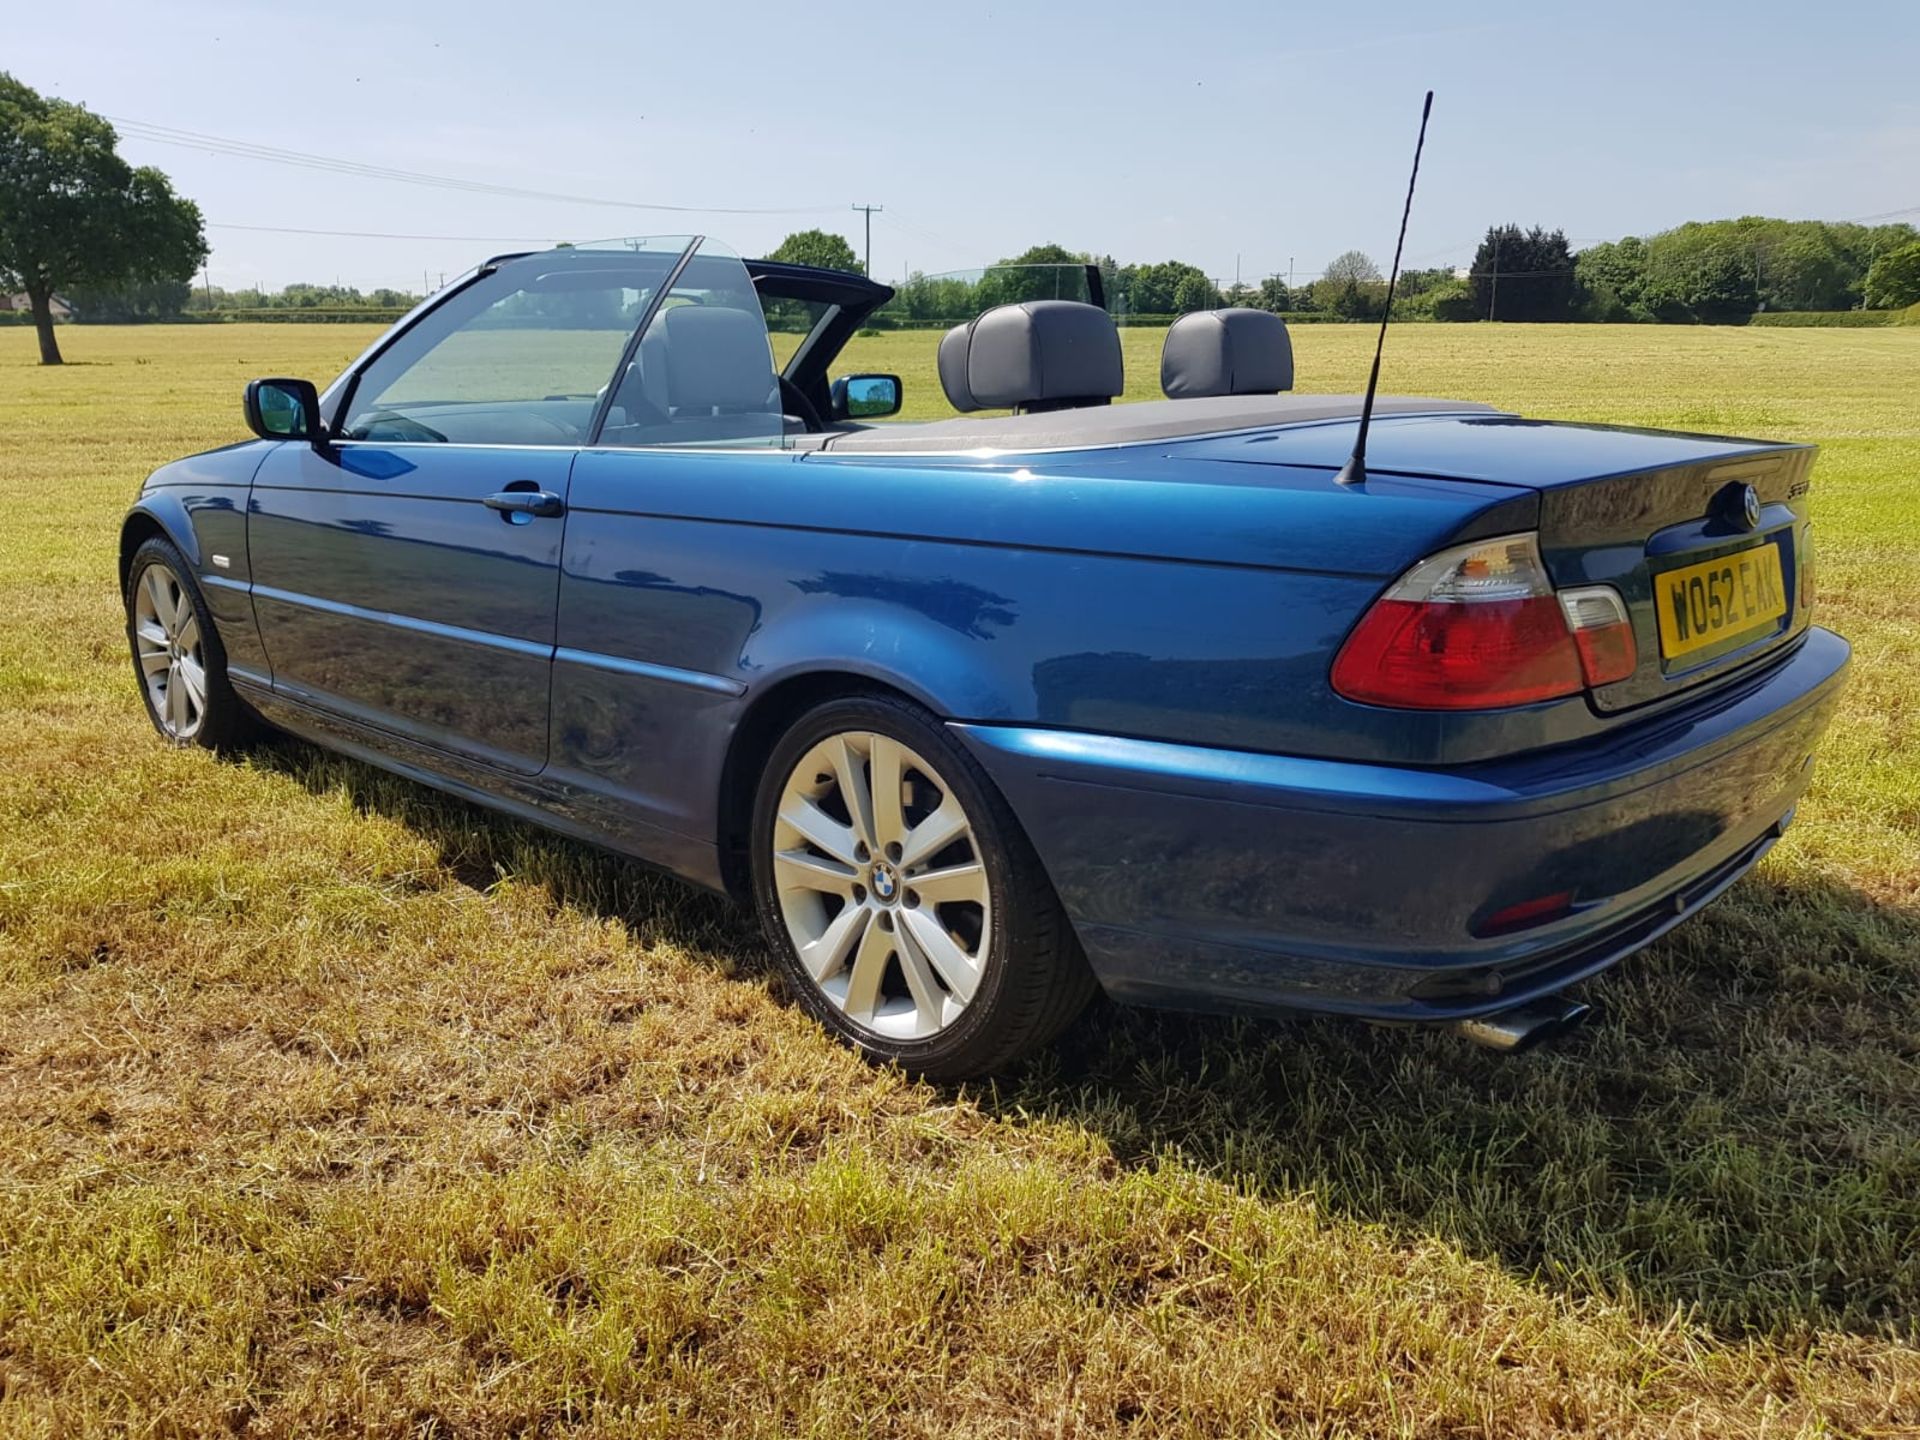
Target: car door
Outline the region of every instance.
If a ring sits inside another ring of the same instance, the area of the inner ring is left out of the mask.
[[[570,471],[637,323],[675,255],[559,251],[500,263],[400,334],[348,380],[336,407],[331,444],[282,444],[255,476],[248,527],[256,615],[277,693],[371,729],[501,769],[530,775],[546,765],[559,566]]]
[[[547,777],[611,841],[696,878],[715,880],[710,811],[723,750],[747,688],[739,659],[760,618],[762,578],[752,573],[755,532],[713,520],[744,490],[780,489],[799,457],[785,446],[787,430],[766,324],[750,277],[738,257],[705,240],[684,265],[637,347],[637,372],[624,377],[606,424],[575,464],[587,482],[568,521],[554,678],[554,751]],[[724,499],[720,510],[687,512],[688,488]]]

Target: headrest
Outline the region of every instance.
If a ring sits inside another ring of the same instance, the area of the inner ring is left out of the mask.
[[[757,411],[768,409],[777,390],[764,321],[751,311],[717,306],[681,305],[663,311],[641,346],[647,389],[657,396],[658,377],[664,372],[667,403],[676,411],[709,409]],[[652,340],[656,330],[663,335],[664,344]]]
[[[967,322],[950,329],[941,339],[937,353],[937,369],[940,382],[950,404],[961,413],[987,408],[974,398],[968,384],[968,359],[973,322]]]
[[[1120,340],[1110,317],[1098,306],[1069,301],[1041,300],[997,307],[946,333],[938,350],[938,369],[943,389],[953,407],[963,412],[987,408],[1048,409],[1108,402],[1125,388]]]
[[[1185,314],[1170,327],[1163,344],[1160,375],[1163,392],[1170,398],[1259,394],[1290,390],[1293,385],[1293,360],[1288,329],[1278,315],[1244,307]]]

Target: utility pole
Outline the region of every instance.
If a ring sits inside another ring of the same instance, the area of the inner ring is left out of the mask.
[[[1497,306],[1499,250],[1502,236],[1497,228],[1494,235],[1489,322],[1497,320]]]
[[[865,213],[865,243],[864,266],[867,274],[871,278],[871,214],[877,211],[884,211],[884,206],[855,204],[850,206],[851,210]]]

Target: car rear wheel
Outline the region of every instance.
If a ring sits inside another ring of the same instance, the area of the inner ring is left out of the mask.
[[[969,753],[927,712],[892,697],[862,696],[829,702],[805,716],[776,746],[761,781],[753,824],[752,859],[756,905],[770,944],[805,1007],[834,1033],[874,1060],[895,1062],[930,1079],[960,1079],[1009,1067],[1051,1039],[1080,1011],[1095,987],[1060,905],[1017,821]]]
[[[129,639],[135,671],[150,720],[161,735],[175,745],[220,749],[242,744],[257,734],[260,721],[233,691],[226,674],[226,658],[211,615],[182,555],[170,542],[156,537],[140,545],[129,568],[126,601]]]

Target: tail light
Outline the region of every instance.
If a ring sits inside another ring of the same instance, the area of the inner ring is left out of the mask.
[[[1803,612],[1810,612],[1814,602],[1814,555],[1811,522],[1802,527],[1798,567],[1799,573],[1799,604]]]
[[[1587,686],[1597,687],[1630,677],[1637,666],[1637,648],[1624,602],[1618,592],[1609,586],[1594,586],[1560,592],[1558,598],[1578,654]]]
[[[1633,635],[1622,598],[1609,587],[1597,586],[1555,593],[1533,534],[1500,537],[1447,550],[1416,565],[1366,612],[1337,655],[1331,677],[1334,691],[1349,699],[1387,707],[1414,709],[1478,709],[1520,705],[1566,696],[1631,675],[1638,660]]]

